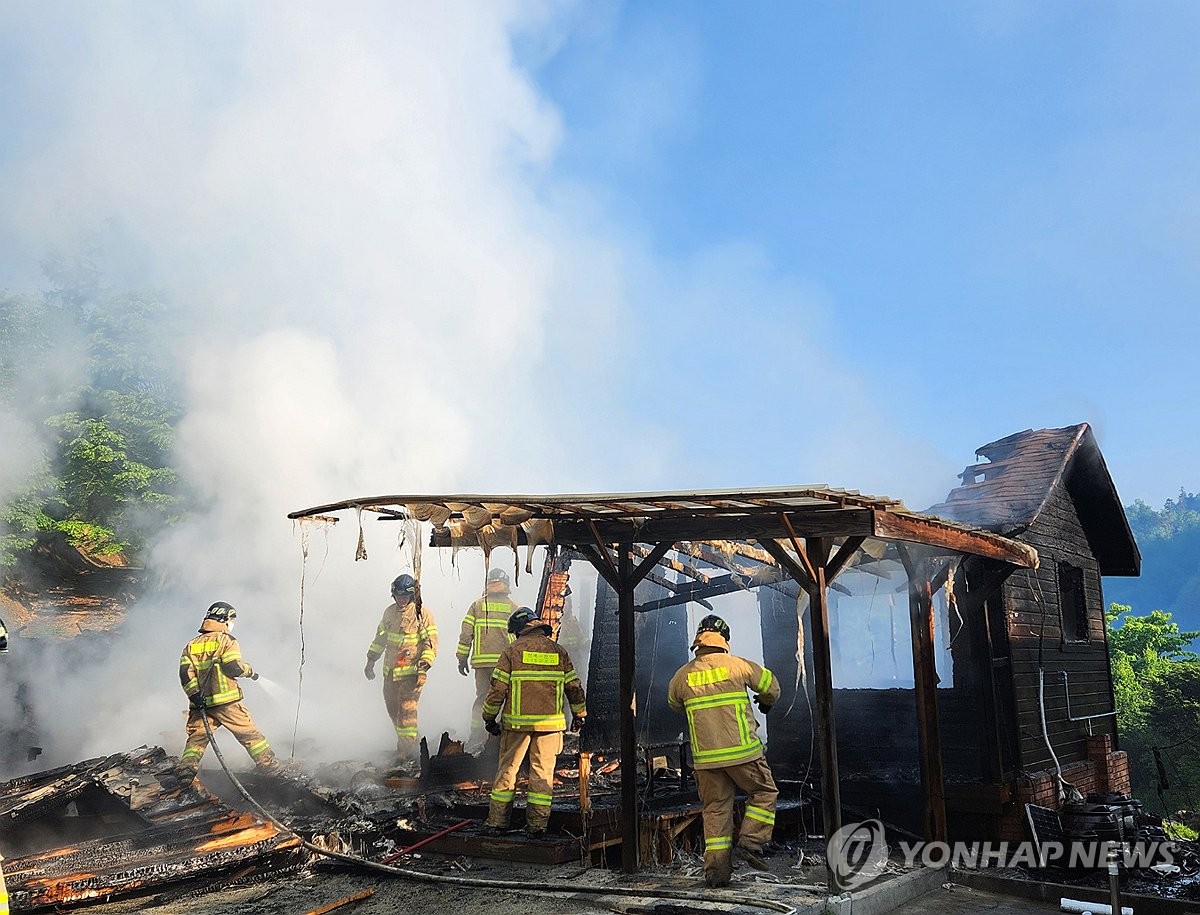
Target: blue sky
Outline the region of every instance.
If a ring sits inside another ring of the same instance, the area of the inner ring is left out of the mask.
[[[566,130],[557,169],[601,190],[611,214],[663,259],[686,261],[699,250],[732,243],[754,246],[769,276],[801,287],[821,302],[818,333],[831,361],[855,374],[881,411],[965,464],[974,446],[1023,428],[1093,422],[1123,497],[1159,502],[1194,482],[1200,443],[1195,423],[1199,202],[1195,156],[1200,138],[1200,58],[1195,53],[1200,11],[1186,4],[796,4],[629,4],[586,19],[535,73],[539,85],[561,110]],[[705,370],[716,389],[756,379],[753,332],[770,333],[788,318],[745,303],[726,314],[729,330]],[[776,375],[777,390],[756,389],[749,397],[787,404],[800,424],[838,408],[838,391],[827,389],[817,405]],[[689,320],[686,305],[659,326]]]

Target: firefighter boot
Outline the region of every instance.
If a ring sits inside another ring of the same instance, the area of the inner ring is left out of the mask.
[[[494,829],[500,833],[509,829],[512,801],[504,801],[493,798],[489,805],[489,813],[485,825]]]
[[[526,833],[532,836],[542,836],[546,834],[548,822],[550,817],[550,806],[536,803],[528,802],[526,809]]]
[[[734,854],[741,860],[748,864],[753,868],[760,871],[769,871],[769,865],[760,855],[743,845],[739,844],[734,849]]]
[[[732,874],[732,862],[730,852],[728,848],[715,852],[710,851],[705,853],[704,876],[706,885],[710,887],[722,887],[730,885]]]

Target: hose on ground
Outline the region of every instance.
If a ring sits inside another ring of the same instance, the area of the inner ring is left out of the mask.
[[[362,857],[323,848],[303,838],[254,799],[230,769],[215,739],[206,712],[202,716],[209,741],[224,772],[244,799],[258,812],[282,831],[297,836],[302,846],[315,854],[386,874],[421,882],[492,889],[555,897],[581,895],[656,898],[746,906],[795,915],[795,908],[777,900],[744,898],[736,900],[713,895],[682,890],[617,887],[574,886],[568,889],[551,888],[532,881],[512,881],[434,874],[382,864]]]

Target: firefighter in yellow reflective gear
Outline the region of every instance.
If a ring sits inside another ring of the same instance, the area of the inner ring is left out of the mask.
[[[402,573],[391,584],[392,603],[385,608],[373,641],[368,649],[364,674],[369,681],[375,679],[375,664],[383,657],[383,696],[387,712],[395,730],[397,763],[400,768],[411,769],[419,763],[418,702],[430,669],[436,657],[438,648],[438,630],[432,615],[424,610],[418,595],[418,586],[412,575]]]
[[[702,802],[705,843],[704,879],[709,886],[723,886],[730,883],[733,853],[760,870],[768,867],[758,854],[772,836],[778,792],[766,760],[746,690],[755,693],[755,702],[765,714],[778,699],[782,690],[770,670],[730,653],[728,625],[719,616],[709,615],[700,622],[692,647],[697,656],[678,670],[668,685],[668,707],[687,716],[697,788]],[[734,846],[734,789],[745,791],[747,798],[738,844]]]
[[[216,602],[209,607],[197,636],[187,643],[180,658],[180,682],[189,699],[190,707],[186,728],[187,738],[178,769],[180,780],[186,787],[194,780],[209,742],[209,731],[223,726],[233,734],[259,768],[276,772],[280,766],[267,740],[257,727],[242,701],[244,695],[236,679],[242,676],[257,681],[258,675],[242,657],[238,641],[230,634],[237,611],[227,602]]]
[[[517,639],[501,653],[481,712],[487,731],[500,737],[499,763],[491,794],[487,826],[492,832],[508,829],[518,771],[527,753],[530,759],[526,814],[526,832],[535,835],[545,833],[549,821],[553,792],[555,761],[562,748],[562,734],[566,727],[564,699],[569,703],[573,718],[571,728],[576,731],[583,727],[586,716],[585,694],[568,653],[549,637],[553,629],[526,606],[513,613],[507,625]]]
[[[517,607],[509,595],[510,583],[508,574],[501,568],[488,571],[484,596],[471,604],[462,622],[457,650],[458,670],[465,677],[474,669],[476,693],[470,716],[471,732],[465,749],[469,752],[478,752],[486,742],[487,736],[482,726],[481,712],[484,700],[490,688],[492,674],[501,654],[515,638],[508,630],[508,620]]]

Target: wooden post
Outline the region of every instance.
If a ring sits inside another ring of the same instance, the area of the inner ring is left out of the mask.
[[[909,603],[920,762],[923,798],[923,830],[926,840],[945,841],[947,836],[945,806],[945,793],[936,692],[937,678],[934,654],[934,627],[932,591],[928,562],[914,561],[907,549],[899,547],[909,579]]]
[[[635,585],[632,567],[632,543],[619,543],[618,554],[619,638],[621,774],[622,821],[622,865],[624,873],[636,873],[639,869],[639,820],[637,806],[637,776],[638,766],[634,710],[635,643],[634,590]]]
[[[840,780],[838,767],[833,699],[832,660],[827,592],[829,567],[829,541],[823,538],[809,537],[803,547],[784,516],[783,518],[799,560],[794,559],[778,542],[768,539],[758,541],[776,560],[809,594],[810,622],[815,695],[814,714],[821,772],[822,813],[824,830],[827,841],[841,828]],[[832,869],[827,867],[827,880],[831,893],[841,892],[841,888]],[[846,557],[840,552],[837,561],[842,564]]]
[[[837,754],[835,721],[833,701],[832,658],[830,639],[830,625],[826,575],[827,571],[828,543],[822,538],[807,538],[807,552],[814,576],[808,591],[810,599],[810,621],[814,671],[816,734],[821,767],[823,824],[826,840],[830,839],[842,826],[841,817],[840,784]],[[841,892],[834,875],[831,870],[827,875],[831,892]]]
[[[585,818],[591,814],[592,810],[590,796],[591,752],[581,751],[578,755],[578,769],[579,799],[581,816]]]

